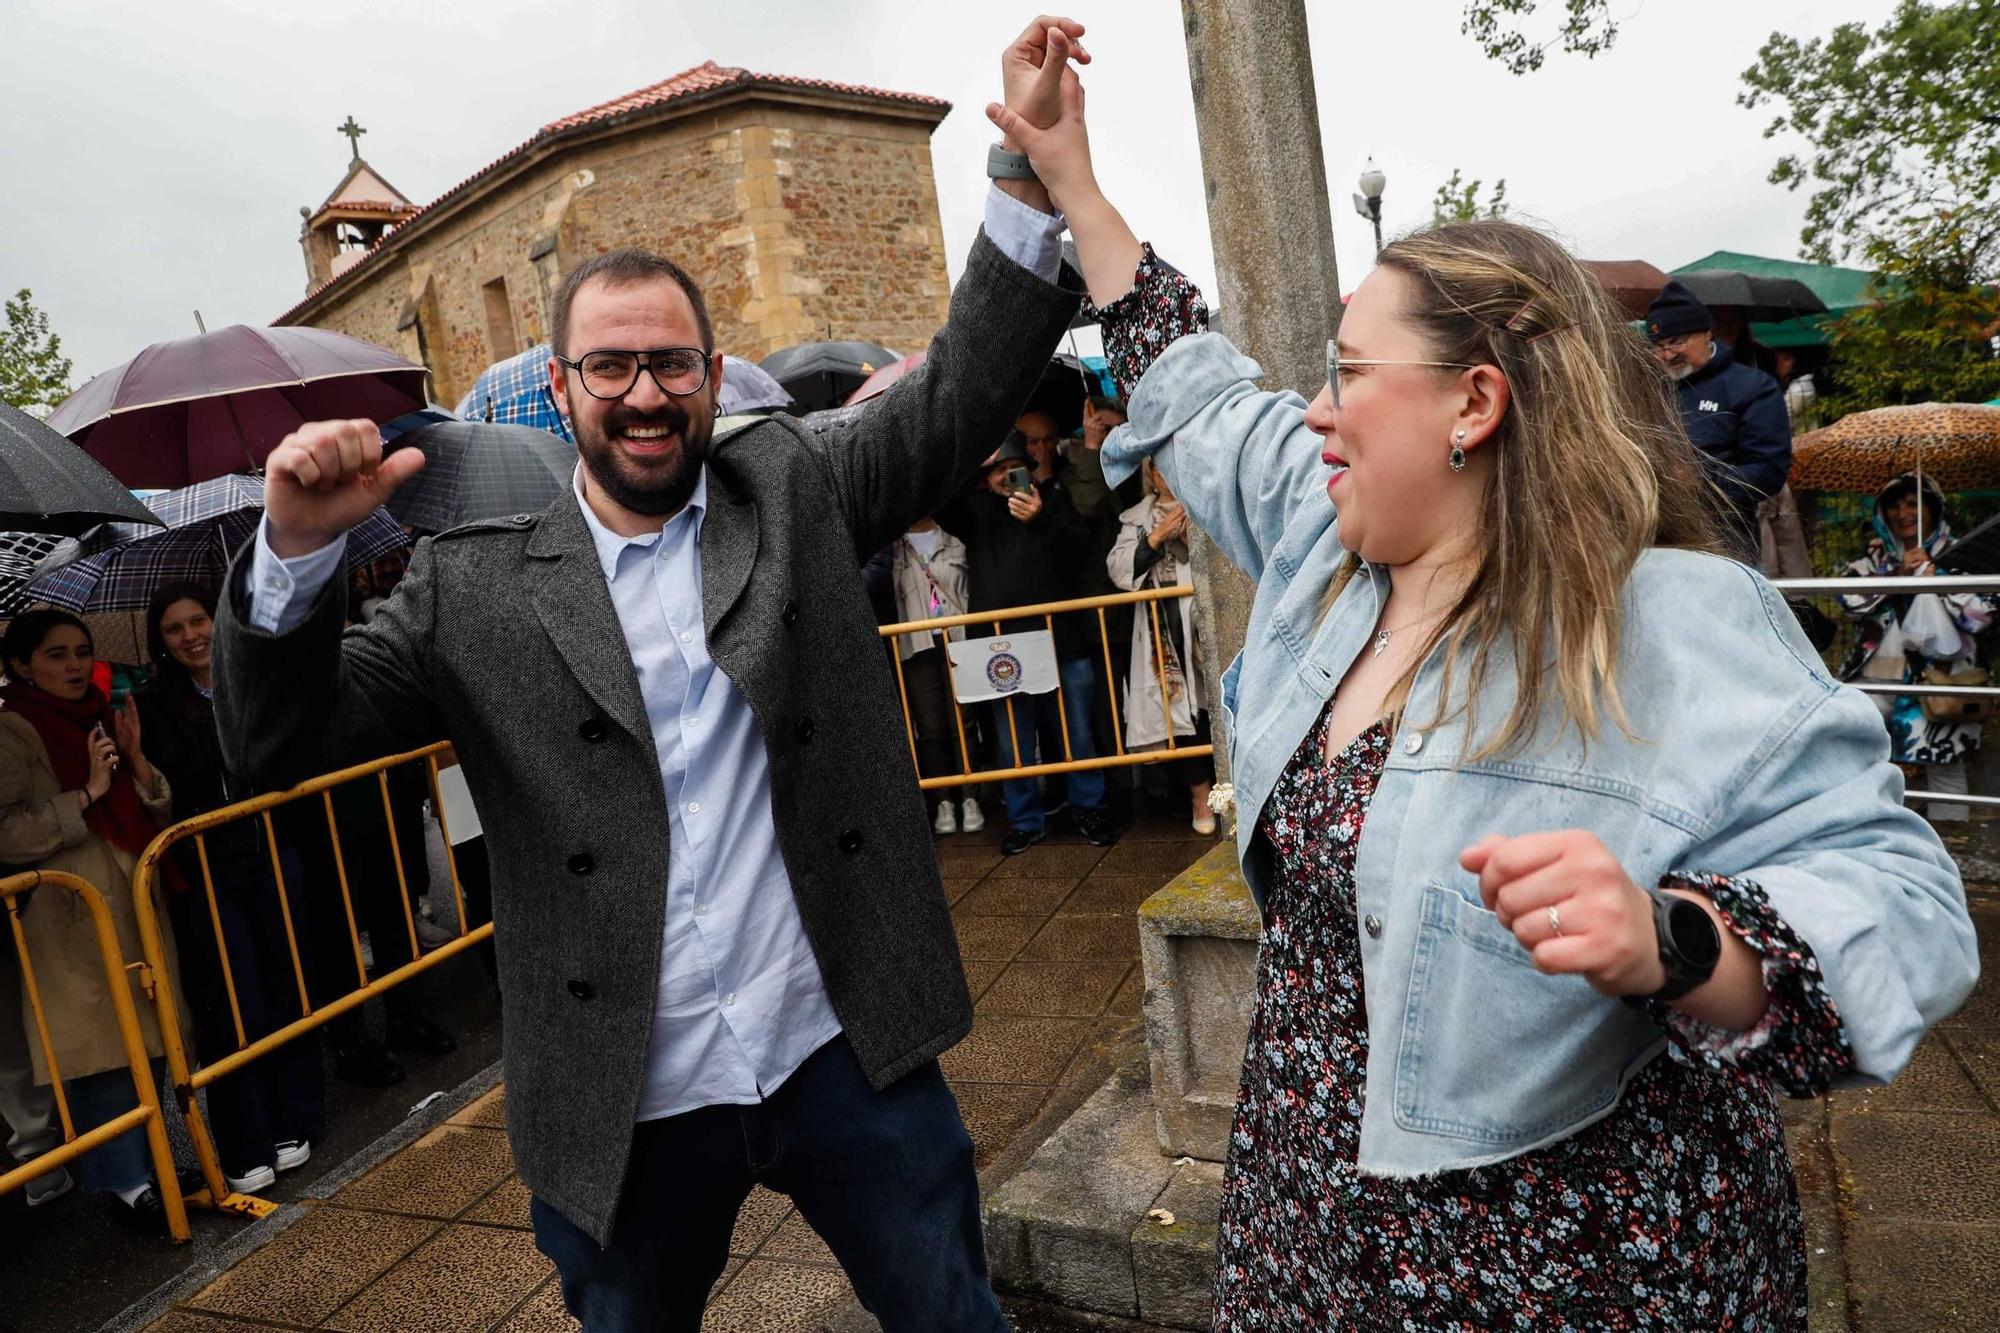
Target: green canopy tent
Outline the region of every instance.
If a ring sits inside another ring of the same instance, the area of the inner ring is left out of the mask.
[[[1775,323],[1755,323],[1750,326],[1753,338],[1762,346],[1773,349],[1827,346],[1829,340],[1824,326],[1846,310],[1875,303],[1873,288],[1877,275],[1866,270],[1770,258],[1725,250],[1713,253],[1672,270],[1675,275],[1707,269],[1724,269],[1759,275],[1794,278],[1808,286],[1827,305],[1829,313],[1802,317]]]

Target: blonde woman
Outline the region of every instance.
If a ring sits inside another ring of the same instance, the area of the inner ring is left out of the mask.
[[[1706,488],[1658,373],[1595,281],[1553,240],[1504,221],[1439,227],[1390,244],[1352,298],[1315,400],[1258,389],[1261,369],[1204,326],[1200,295],[1143,247],[1096,188],[1073,74],[1061,116],[1044,129],[990,107],[1067,216],[1132,415],[1102,451],[1113,484],[1151,456],[1197,522],[1259,585],[1244,651],[1223,677],[1243,868],[1265,914],[1255,1008],[1229,1154],[1214,1313],[1218,1329],[1451,1327],[1563,1329],[1804,1328],[1803,1230],[1774,1095],[1888,1080],[1974,983],[1978,959],[1956,867],[1902,794],[1875,706],[1828,677],[1781,599],[1753,571],[1718,556]]]

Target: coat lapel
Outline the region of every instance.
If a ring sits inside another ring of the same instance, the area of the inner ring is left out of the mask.
[[[718,626],[740,600],[749,581],[759,547],[759,518],[757,505],[748,492],[738,488],[726,469],[712,465],[708,468],[708,504],[700,535],[704,623],[711,655],[719,657],[716,641]]]
[[[588,694],[607,717],[650,746],[652,736],[629,646],[625,640],[591,537],[573,492],[567,490],[545,514],[530,538],[526,552],[530,558],[546,563],[548,572],[533,595],[533,606],[548,636]]]

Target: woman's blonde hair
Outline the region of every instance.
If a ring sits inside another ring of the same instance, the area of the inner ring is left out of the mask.
[[[1468,758],[1486,758],[1533,739],[1549,682],[1539,664],[1551,661],[1565,717],[1588,744],[1606,719],[1631,734],[1617,683],[1623,586],[1638,557],[1651,546],[1720,550],[1712,507],[1717,498],[1681,425],[1668,379],[1600,283],[1555,240],[1529,227],[1498,220],[1444,224],[1398,239],[1382,251],[1377,262],[1409,278],[1403,315],[1440,361],[1496,365],[1508,380],[1512,399],[1495,433],[1484,444],[1496,461],[1478,514],[1477,573],[1424,648],[1448,644],[1435,727],[1450,713],[1455,671],[1464,670],[1467,735],[1475,736],[1474,704],[1498,648],[1508,647],[1519,666],[1514,705],[1500,730]],[[1327,609],[1359,566],[1350,555],[1328,590]]]

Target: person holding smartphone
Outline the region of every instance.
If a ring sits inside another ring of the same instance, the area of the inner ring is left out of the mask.
[[[99,890],[110,910],[125,959],[144,957],[131,893],[136,857],[172,818],[172,791],[144,753],[138,708],[114,708],[93,678],[96,657],[92,637],[83,622],[66,612],[47,610],[24,613],[12,620],[0,649],[8,679],[0,697],[0,861],[80,876]],[[40,889],[20,914],[56,1064],[64,1079],[75,1130],[80,1134],[135,1108],[136,1098],[95,937],[80,899],[60,889]],[[151,1174],[144,1134],[134,1129],[78,1159],[84,1189],[111,1197],[120,1224],[141,1234],[165,1234],[165,1213]],[[156,1061],[164,1054],[154,1004],[129,982],[145,1048]],[[50,1083],[49,1058],[30,1020],[26,1037],[37,1085]],[[162,930],[168,974],[181,1013],[178,961],[171,932]],[[155,914],[168,918],[155,881]]]
[[[970,610],[978,613],[1084,596],[1084,580],[1092,549],[1091,532],[1062,489],[1052,481],[1035,482],[1032,461],[1020,430],[1013,430],[986,463],[979,484],[937,516],[940,524],[964,541],[967,549]],[[1091,721],[1096,687],[1090,661],[1095,642],[1089,617],[1072,614],[1053,618],[1064,708],[1057,710],[1054,695],[1018,694],[989,706],[1002,768],[1037,762],[1029,747],[1040,750],[1040,762],[1060,762],[1063,753],[1036,737],[1045,716],[1053,734],[1059,710],[1067,724],[1070,756],[1080,759],[1096,756]],[[1001,783],[1010,829],[1000,850],[1016,856],[1046,838],[1046,809],[1038,778],[1017,778]],[[1100,771],[1066,774],[1070,809],[1077,831],[1094,846],[1109,846],[1116,839],[1105,805],[1105,781]],[[1002,622],[1001,633],[1045,629],[1040,616]]]

